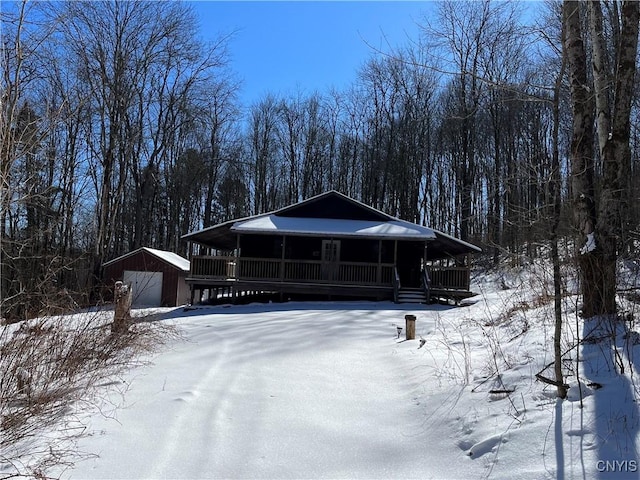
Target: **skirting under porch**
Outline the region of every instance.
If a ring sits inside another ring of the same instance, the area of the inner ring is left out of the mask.
[[[192,299],[192,305],[201,302],[225,302],[234,303],[257,298],[275,298],[279,301],[286,301],[292,296],[337,298],[365,298],[375,300],[392,300],[394,293],[392,286],[374,286],[346,285],[306,282],[302,283],[290,282],[277,282],[265,280],[204,279],[187,278],[187,282],[191,285]]]

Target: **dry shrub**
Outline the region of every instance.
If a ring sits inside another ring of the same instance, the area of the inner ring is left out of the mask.
[[[0,461],[0,479],[21,475],[42,477],[45,470],[54,465],[70,465],[79,454],[74,449],[75,443],[85,430],[73,413],[80,406],[95,400],[101,384],[109,383],[130,368],[147,363],[150,353],[176,332],[161,322],[146,321],[134,323],[128,331],[113,336],[110,331],[111,312],[86,312],[81,314],[46,318],[0,327]],[[56,432],[48,437],[44,432]]]

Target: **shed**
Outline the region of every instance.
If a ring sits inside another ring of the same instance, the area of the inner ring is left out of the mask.
[[[133,306],[178,306],[188,303],[190,295],[188,286],[185,281],[190,269],[190,261],[172,252],[143,247],[102,264],[104,268],[104,278],[108,285],[112,285],[119,280],[131,285],[133,290]]]

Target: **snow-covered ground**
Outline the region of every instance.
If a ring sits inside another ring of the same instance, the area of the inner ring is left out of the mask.
[[[261,304],[165,310],[157,321],[175,325],[181,334],[152,358],[153,364],[132,370],[117,386],[106,387],[100,409],[84,414],[89,428],[77,447],[93,456],[66,470],[47,472],[66,479],[163,478],[301,478],[544,479],[639,478],[637,397],[633,334],[618,335],[619,355],[612,353],[607,339],[587,343],[579,350],[572,346],[595,327],[576,317],[573,297],[565,298],[566,324],[564,346],[570,391],[568,400],[556,401],[554,387],[537,381],[534,376],[552,361],[553,308],[542,288],[515,277],[475,285],[480,294],[463,307],[395,305],[387,302]],[[404,327],[406,313],[417,316],[415,341],[397,337],[397,326]],[[615,375],[616,362],[625,366],[625,375]],[[580,367],[580,386],[575,374],[577,363]],[[552,368],[542,373],[553,379]]]

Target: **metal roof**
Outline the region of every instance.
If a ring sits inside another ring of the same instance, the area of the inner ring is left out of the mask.
[[[428,248],[437,258],[481,251],[478,247],[436,230],[396,218],[333,190],[275,211],[259,215],[232,220],[184,235],[184,239],[222,250],[234,250],[237,245],[236,234],[290,235],[295,236],[323,236],[379,239],[412,240],[429,241]]]

